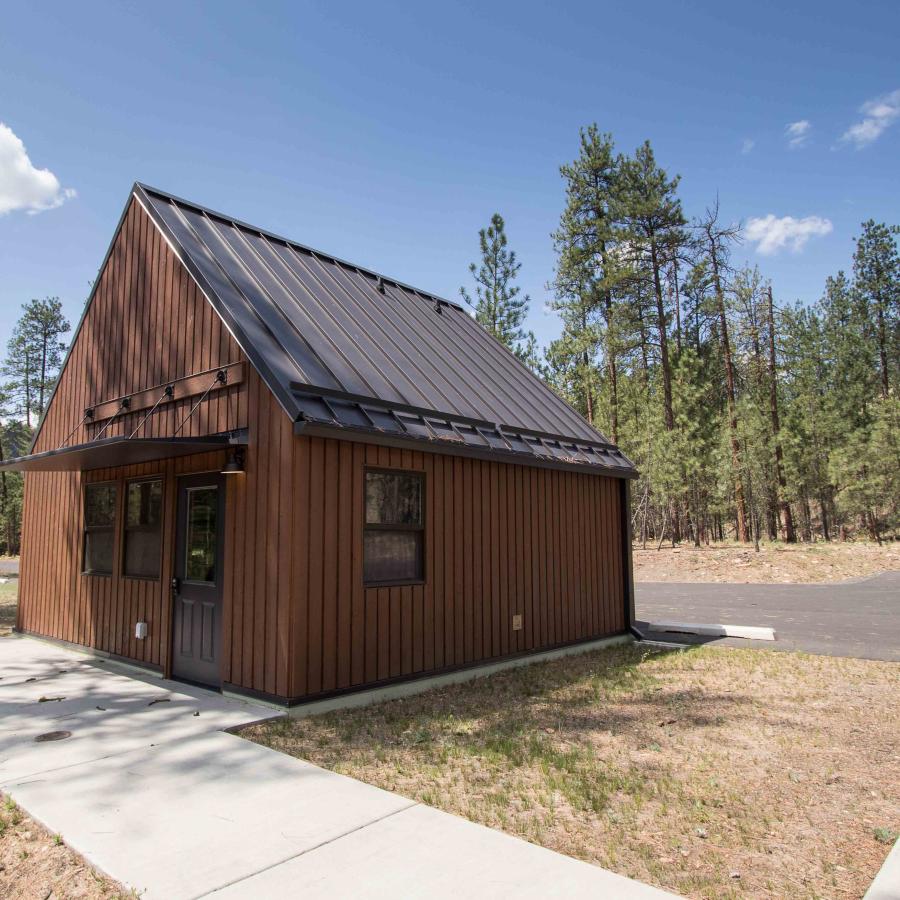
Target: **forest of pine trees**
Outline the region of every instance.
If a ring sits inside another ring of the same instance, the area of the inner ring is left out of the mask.
[[[557,256],[552,304],[562,321],[562,334],[541,352],[523,327],[528,306],[511,283],[519,270],[498,214],[481,234],[482,265],[470,267],[479,284],[476,318],[633,459],[642,474],[633,491],[633,524],[637,541],[705,543],[730,539],[799,541],[895,538],[900,524],[900,268],[897,227],[863,221],[853,249],[852,269],[828,278],[819,301],[811,305],[787,302],[759,270],[734,265],[741,227],[721,220],[717,201],[690,219],[679,198],[679,178],[670,176],[657,161],[648,141],[630,156],[616,151],[612,138],[592,126],[582,131],[577,159],[561,167],[566,201],[553,240]]]

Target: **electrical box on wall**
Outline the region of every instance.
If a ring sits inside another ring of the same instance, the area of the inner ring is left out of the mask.
[[[146,622],[137,622],[135,626],[135,638],[141,640],[146,639],[148,632],[148,626]]]
[[[517,631],[522,630],[523,624],[523,617],[520,613],[512,616],[512,627],[513,631]]]

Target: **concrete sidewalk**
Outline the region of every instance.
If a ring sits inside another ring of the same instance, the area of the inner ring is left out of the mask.
[[[559,897],[644,898],[671,896],[647,886],[271,750],[221,731],[278,714],[269,708],[154,678],[135,678],[102,669],[86,656],[30,639],[0,638],[0,786],[29,813],[107,874],[140,892],[143,898],[253,898],[273,896],[334,897]],[[59,741],[35,742],[35,737],[60,730],[72,735]]]

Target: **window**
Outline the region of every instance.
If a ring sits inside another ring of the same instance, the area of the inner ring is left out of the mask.
[[[112,575],[113,565],[115,543],[116,485],[112,483],[94,483],[85,486],[84,499],[84,529],[83,572],[90,574]]]
[[[364,580],[368,584],[384,584],[424,581],[424,489],[424,478],[421,474],[401,472],[366,471],[365,484]]]
[[[124,576],[157,579],[160,573],[162,484],[160,479],[128,482],[126,492],[124,570]]]
[[[218,490],[214,485],[209,487],[189,488],[187,494],[187,530],[185,552],[185,569],[184,576],[187,581],[213,584],[216,580],[216,556],[218,536],[217,518],[218,514]]]

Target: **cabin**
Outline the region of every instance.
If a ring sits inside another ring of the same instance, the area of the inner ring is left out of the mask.
[[[134,185],[28,455],[5,463],[5,468],[26,473],[17,631],[74,645],[184,681],[289,705],[630,632],[633,617],[628,488],[636,470],[626,457],[454,303],[139,183]]]

